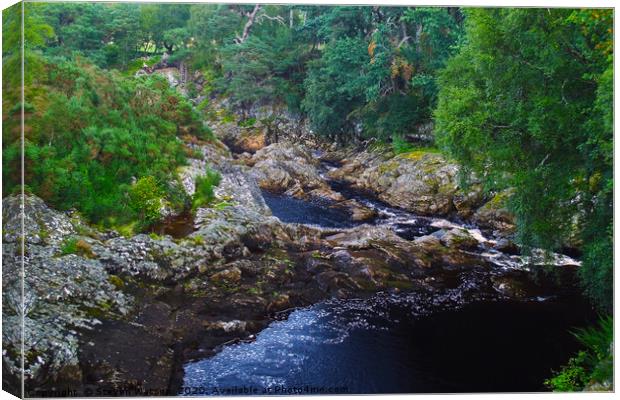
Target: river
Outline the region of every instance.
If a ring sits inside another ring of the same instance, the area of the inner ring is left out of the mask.
[[[214,357],[187,362],[184,367],[184,386],[189,394],[207,395],[228,394],[364,394],[391,393],[545,391],[544,381],[580,347],[568,330],[593,322],[592,312],[584,300],[573,293],[548,293],[522,301],[508,300],[497,295],[497,291],[477,285],[476,274],[493,272],[472,271],[456,288],[439,293],[422,291],[391,293],[380,292],[366,299],[330,300],[293,311],[272,323],[252,340],[223,347]],[[369,223],[386,225],[407,240],[431,233],[447,226],[461,226],[481,240],[481,254],[494,261],[498,269],[521,268],[528,259],[486,248],[482,243],[492,243],[477,228],[438,218],[420,217],[388,206],[358,193],[348,192],[345,187],[338,187],[339,191],[375,210],[379,216]],[[346,212],[331,208],[328,203],[304,201],[281,195],[263,194],[274,215],[284,222],[336,228],[349,228],[360,224],[350,220]],[[559,265],[571,259],[558,254],[555,261]]]

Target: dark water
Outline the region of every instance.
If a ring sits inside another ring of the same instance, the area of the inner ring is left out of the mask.
[[[148,231],[161,235],[169,235],[175,238],[182,238],[189,235],[195,231],[194,222],[194,217],[191,212],[185,212],[177,216],[168,218],[163,221],[153,225]]]
[[[377,217],[369,221],[352,221],[349,213],[341,209],[333,208],[334,203],[326,200],[317,199],[310,201],[302,200],[289,196],[263,191],[263,197],[275,216],[285,223],[297,223],[332,228],[349,228],[367,223],[390,226],[395,233],[408,240],[412,240],[417,237],[430,234],[438,230],[430,225],[433,219],[414,215],[408,212],[388,206],[375,199],[370,199],[345,187],[341,184],[332,182],[334,187],[348,198],[356,200],[365,206],[372,209],[377,213]]]
[[[294,223],[309,224],[332,228],[345,228],[357,225],[351,221],[348,213],[342,210],[330,208],[331,203],[327,201],[308,201],[297,199],[293,197],[279,194],[274,194],[263,190],[263,196],[273,215],[278,217],[282,222],[289,223]]]
[[[213,394],[213,388],[226,389],[238,387],[255,388],[258,394],[264,394],[267,387],[272,393],[296,391],[307,394],[305,387],[349,393],[416,393],[439,392],[545,391],[543,381],[579,347],[567,330],[588,322],[589,312],[579,301],[564,299],[560,302],[518,302],[506,301],[473,303],[458,309],[450,309],[420,315],[412,305],[417,299],[381,296],[368,301],[330,301],[295,311],[286,320],[274,322],[259,334],[254,342],[228,346],[214,357],[185,365],[185,387],[206,387],[206,394]]]
[[[582,299],[555,291],[524,301],[508,301],[495,291],[474,280],[465,280],[463,285],[447,292],[386,294],[381,293],[364,300],[332,300],[294,311],[284,320],[276,321],[257,335],[255,341],[227,346],[212,357],[184,365],[184,386],[189,394],[316,394],[355,393],[506,392],[545,391],[544,381],[579,349],[569,329],[594,322],[590,309]],[[303,223],[328,227],[355,227],[346,212],[329,208],[329,203],[309,202],[264,192],[265,199],[274,214],[284,222]],[[414,238],[438,229],[431,226],[432,218],[422,218],[357,195],[357,200],[375,208],[380,216],[372,223],[388,225],[403,237]],[[495,254],[507,263],[497,262],[497,268],[512,268],[517,265],[501,254]],[[485,276],[493,272],[484,270],[479,273]]]

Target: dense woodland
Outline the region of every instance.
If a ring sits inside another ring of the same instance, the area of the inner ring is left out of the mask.
[[[199,5],[27,3],[25,18],[25,158],[26,188],[59,209],[76,209],[96,225],[119,227],[140,221],[139,227],[157,220],[139,199],[156,192],[177,208],[192,207],[173,177],[175,169],[185,162],[186,153],[177,138],[186,135],[209,141],[213,134],[202,122],[202,113],[208,106],[208,99],[227,98],[237,110],[246,110],[256,104],[276,103],[285,105],[290,113],[308,120],[317,135],[346,146],[370,138],[391,145],[397,153],[418,145],[435,146],[462,166],[464,181],[471,171],[484,181],[486,190],[515,189],[509,203],[518,220],[518,238],[522,246],[558,249],[568,240],[577,241],[583,251],[582,286],[601,312],[612,311],[613,193],[613,10],[278,6],[266,5]],[[20,94],[19,9],[15,7],[3,12],[3,55],[4,197],[18,188],[20,180]],[[143,65],[155,66],[164,57],[168,63],[183,62],[209,79],[201,94],[208,98],[197,107],[168,87],[166,80],[154,75],[134,77]],[[216,177],[205,183],[206,198]]]

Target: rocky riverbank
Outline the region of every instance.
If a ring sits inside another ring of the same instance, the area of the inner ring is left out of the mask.
[[[514,224],[499,195],[485,196],[477,186],[465,190],[457,184],[458,168],[438,154],[415,152],[397,156],[374,149],[341,149],[323,144],[315,139],[294,141],[269,124],[254,126],[252,136],[240,129],[236,137],[216,113],[215,133],[227,142],[240,143],[247,139],[253,146],[230,149],[218,139],[210,143],[188,143],[201,158],[194,158],[178,174],[187,193],[192,194],[195,180],[209,166],[219,171],[223,178],[216,191],[218,206],[197,209],[189,236],[177,237],[141,234],[126,238],[113,231],[100,231],[88,225],[75,213],[55,211],[34,195],[25,196],[25,236],[21,234],[20,197],[11,195],[3,200],[3,247],[4,383],[18,392],[22,315],[24,319],[26,393],[35,396],[71,388],[83,393],[114,394],[129,388],[173,395],[181,383],[182,363],[214,354],[222,344],[251,339],[278,313],[329,298],[363,297],[381,291],[453,291],[462,303],[484,298],[533,298],[572,286],[535,280],[530,270],[541,264],[554,264],[562,280],[570,280],[579,262],[566,258],[535,260],[501,252],[509,247]],[[359,224],[349,229],[282,223],[265,204],[261,189],[309,201],[322,198],[332,207],[343,209]],[[334,188],[333,182],[345,183],[390,205],[415,214],[448,218],[435,222],[433,233],[405,239],[389,227],[373,222],[378,211]],[[485,235],[448,220],[458,219],[481,226]],[[25,309],[21,308],[20,274],[23,264],[25,275]],[[69,240],[75,243],[71,252],[66,251]],[[291,125],[290,121],[279,125],[282,130]],[[23,240],[25,251],[22,259],[20,248]]]

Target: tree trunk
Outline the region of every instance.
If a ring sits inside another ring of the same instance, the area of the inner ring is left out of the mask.
[[[257,14],[260,9],[261,6],[258,4],[256,4],[253,10],[249,15],[248,13],[248,20],[245,25],[243,31],[242,35],[240,38],[238,35],[235,41],[238,44],[242,44],[247,38],[254,23]]]

